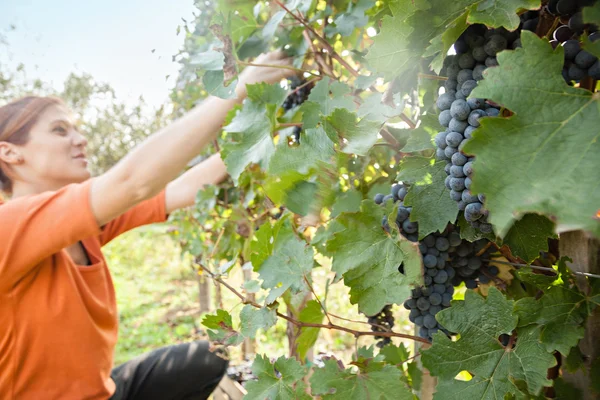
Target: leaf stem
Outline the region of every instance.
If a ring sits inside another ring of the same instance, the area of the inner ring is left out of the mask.
[[[314,76],[319,76],[319,75],[307,70],[300,69],[298,68],[281,65],[269,64],[260,64],[248,62],[240,61],[238,61],[238,64],[249,66],[263,67],[272,68],[286,69],[291,70],[302,73],[306,73],[310,74]]]
[[[304,280],[305,282],[308,286],[312,293],[315,297],[316,300],[319,304],[329,322],[329,326],[333,324],[327,311],[324,306],[320,300],[319,296],[316,293],[313,287],[307,277],[304,274]]]
[[[415,336],[393,332],[387,332],[357,331],[349,328],[334,324],[321,324],[302,322],[276,311],[277,316],[287,321],[300,328],[304,327],[323,328],[333,330],[337,330],[349,333],[356,337],[365,336],[396,337],[398,337],[412,340],[427,344],[431,344],[428,340]],[[199,265],[202,269],[210,275],[213,280],[223,285],[246,304],[249,304],[256,308],[261,308],[263,307],[254,301],[248,299],[227,283],[217,276],[211,271],[202,265]]]
[[[331,45],[321,36],[309,25],[299,17],[293,13],[283,4],[278,0],[273,1],[282,8],[295,19],[304,25],[307,29],[310,32],[314,35],[316,39],[320,41],[331,56],[335,59],[350,72],[353,76],[358,77],[359,73],[337,54]]]

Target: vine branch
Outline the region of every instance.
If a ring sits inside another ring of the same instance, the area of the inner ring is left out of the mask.
[[[315,37],[318,40],[323,44],[323,46],[331,56],[349,71],[353,76],[358,77],[359,73],[352,67],[334,50],[332,46],[309,25],[299,17],[293,13],[283,4],[278,0],[273,1],[282,8],[296,20],[304,25],[308,31],[310,31]]]
[[[398,337],[412,340],[427,344],[431,344],[428,340],[415,336],[393,332],[387,332],[357,331],[349,328],[334,324],[322,324],[303,322],[283,314],[278,311],[277,310],[276,315],[281,318],[300,328],[304,327],[321,328],[346,332],[351,334],[356,337],[367,336],[392,337]],[[231,286],[202,265],[199,265],[202,269],[210,275],[212,279],[221,284],[231,291],[235,295],[245,304],[249,304],[256,308],[264,308],[254,301],[248,299]]]

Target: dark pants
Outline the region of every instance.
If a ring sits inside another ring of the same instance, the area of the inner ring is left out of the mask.
[[[188,343],[165,347],[153,351],[135,358],[113,369],[111,376],[116,384],[116,391],[110,400],[197,400],[206,399],[217,386],[226,372],[228,365],[226,353],[210,352],[208,341],[196,341]]]

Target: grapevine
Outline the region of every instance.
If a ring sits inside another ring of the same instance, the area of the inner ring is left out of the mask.
[[[228,114],[217,144],[232,179],[216,188],[206,188],[197,195],[197,211],[211,210],[208,218],[194,211],[179,220],[187,249],[206,262],[197,268],[233,293],[242,305],[239,313],[221,309],[203,318],[209,337],[217,344],[235,346],[284,320],[296,345],[286,357],[256,356],[246,398],[413,398],[421,395],[419,364],[438,380],[434,398],[567,398],[560,391],[574,383],[566,366],[579,356],[589,335],[584,326],[597,315],[599,288],[594,276],[571,272],[581,262],[566,244],[573,230],[582,234],[579,244],[587,245],[600,238],[600,192],[594,172],[600,169],[597,127],[600,121],[596,80],[600,78],[599,2],[584,0],[461,2],[430,0],[423,2],[275,2],[200,2],[195,29],[188,32],[177,91],[173,95],[178,113],[210,94],[231,100],[237,72],[248,67],[261,68],[252,62],[262,52],[281,47],[293,61],[294,79],[274,85],[248,85],[249,96]],[[355,341],[351,361],[328,355],[312,366],[306,355],[313,346],[323,351],[317,330],[334,331]],[[346,291],[352,307],[367,317],[358,322],[331,312],[329,289],[334,286]],[[242,269],[253,276],[243,290],[227,281]],[[588,373],[598,367],[591,356],[574,363]]]

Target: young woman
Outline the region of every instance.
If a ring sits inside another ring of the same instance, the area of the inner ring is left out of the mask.
[[[202,341],[163,348],[137,358],[113,369],[113,351],[117,340],[118,320],[113,283],[101,250],[102,246],[122,233],[142,225],[165,221],[168,214],[177,209],[193,205],[196,192],[204,185],[219,182],[226,176],[225,167],[218,154],[213,156],[178,177],[188,162],[215,138],[228,111],[245,97],[246,84],[261,82],[274,83],[290,75],[290,69],[270,67],[248,67],[240,74],[236,101],[211,97],[184,116],[152,135],[103,175],[91,178],[86,166],[86,139],[75,128],[72,114],[61,100],[54,98],[26,97],[0,108],[0,183],[9,200],[0,206],[0,400],[165,399],[206,399],[226,372],[227,360],[208,350],[208,343]],[[281,51],[259,56],[254,63],[287,66],[290,62]]]

